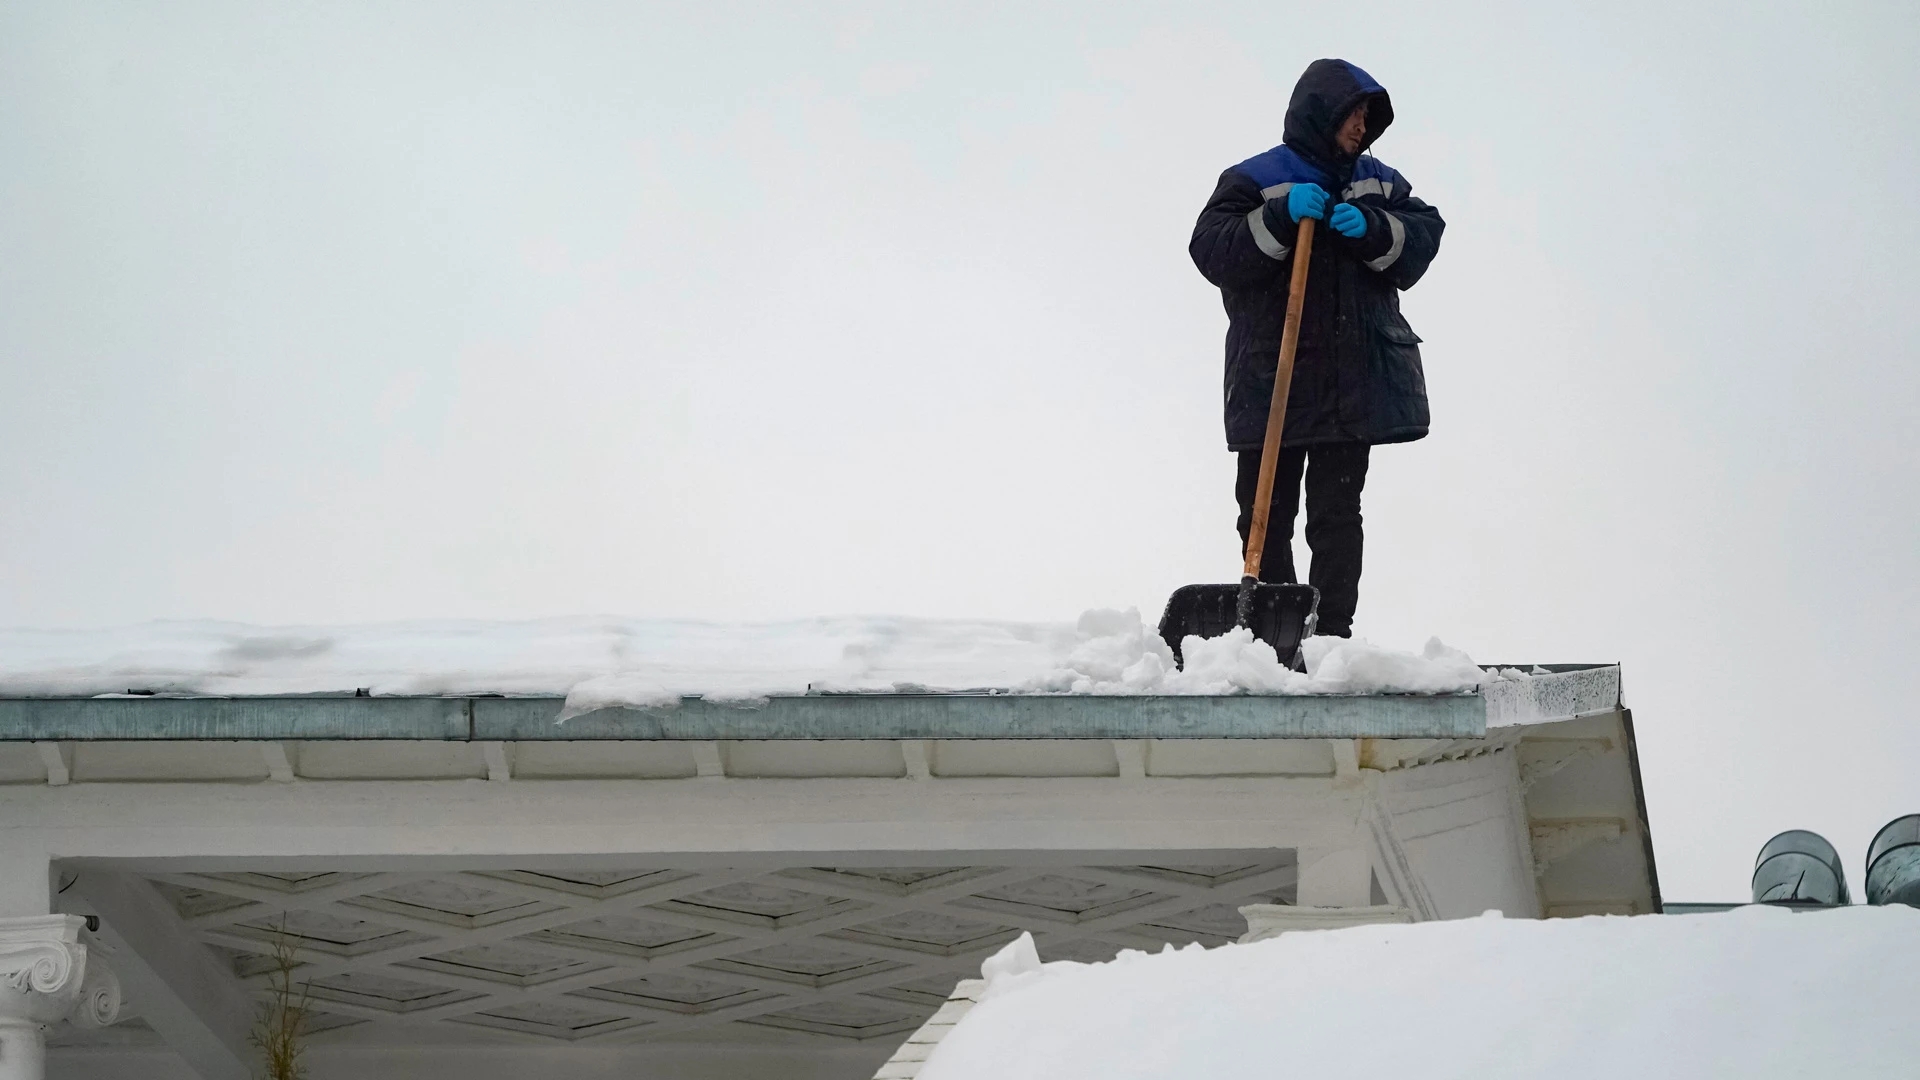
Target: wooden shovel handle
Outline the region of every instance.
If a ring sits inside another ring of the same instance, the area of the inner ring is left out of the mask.
[[[1299,222],[1277,370],[1263,445],[1251,524],[1244,554],[1244,578],[1257,580],[1260,573],[1268,526],[1275,478],[1302,314],[1314,231],[1314,218],[1303,218]]]

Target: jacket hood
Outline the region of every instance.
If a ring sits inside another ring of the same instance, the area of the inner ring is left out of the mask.
[[[1284,145],[1326,169],[1344,171],[1358,155],[1345,155],[1339,149],[1335,133],[1348,114],[1363,101],[1368,105],[1366,128],[1359,152],[1365,152],[1394,120],[1389,95],[1381,85],[1359,67],[1340,59],[1319,59],[1310,64],[1294,88],[1285,117]]]

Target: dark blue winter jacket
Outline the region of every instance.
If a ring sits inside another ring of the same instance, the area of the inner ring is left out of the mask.
[[[1429,412],[1417,336],[1400,314],[1398,293],[1417,282],[1438,250],[1444,223],[1436,209],[1413,197],[1402,175],[1365,152],[1394,118],[1388,93],[1363,70],[1341,60],[1317,60],[1303,74],[1288,105],[1283,144],[1226,170],[1199,218],[1188,250],[1202,274],[1221,290],[1229,321],[1224,389],[1226,439],[1232,449],[1257,449],[1264,438],[1284,320],[1297,227],[1286,214],[1286,198],[1294,183],[1313,182],[1363,210],[1368,228],[1361,238],[1349,239],[1316,222],[1302,322],[1283,435],[1287,447],[1337,442],[1389,443],[1418,439],[1428,432]],[[1358,160],[1339,153],[1335,134],[1346,116],[1363,102],[1368,108],[1365,137]]]

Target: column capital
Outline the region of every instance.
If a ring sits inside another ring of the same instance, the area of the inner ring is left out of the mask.
[[[48,1025],[65,1019],[87,1027],[103,1026],[116,1020],[120,1006],[120,987],[107,965],[80,940],[87,920],[70,914],[20,917],[0,917],[0,1024]]]
[[[1246,919],[1249,929],[1239,940],[1242,944],[1266,940],[1291,931],[1346,928],[1354,926],[1384,924],[1409,924],[1416,921],[1415,913],[1409,909],[1393,905],[1378,905],[1358,907],[1304,907],[1289,905],[1252,904],[1240,907],[1239,912]]]

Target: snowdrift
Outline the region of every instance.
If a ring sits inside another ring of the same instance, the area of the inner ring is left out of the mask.
[[[989,981],[980,1002],[936,1048],[917,1080],[1150,1080],[1292,1076],[1331,1080],[1419,1077],[1423,1080],[1665,1080],[1912,1076],[1920,1066],[1911,1015],[1920,998],[1920,966],[1913,963],[1920,909],[1862,907],[1805,913],[1750,906],[1715,915],[1608,917],[1535,921],[1498,918],[1291,933],[1253,944],[1147,954],[1131,951],[1106,964],[1039,963],[1017,942],[982,967]]]

